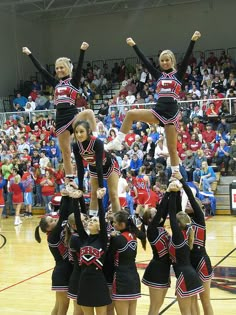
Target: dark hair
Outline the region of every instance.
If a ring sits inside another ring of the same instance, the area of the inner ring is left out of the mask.
[[[74,127],[73,125],[74,134],[75,132],[75,131],[78,126],[82,126],[86,129],[87,133],[88,137],[89,136],[91,132],[89,123],[87,121],[83,120],[78,120],[80,121],[76,121]]]
[[[125,223],[126,227],[127,230],[141,240],[142,246],[145,250],[146,248],[146,234],[142,231],[140,231],[134,223],[132,218],[131,217],[128,212],[124,211],[119,211],[114,214],[114,219],[119,223]]]
[[[40,221],[38,226],[36,227],[35,232],[35,240],[39,243],[41,243],[41,239],[39,231],[39,227],[43,233],[46,233],[47,231],[48,225],[48,221],[47,223],[46,217],[43,217]]]

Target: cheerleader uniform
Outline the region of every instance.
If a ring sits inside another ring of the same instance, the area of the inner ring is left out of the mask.
[[[192,226],[194,230],[194,241],[193,248],[190,253],[191,264],[197,272],[202,282],[209,281],[213,275],[213,271],[210,259],[206,251],[205,245],[206,237],[206,227],[204,215],[203,211],[200,209],[199,205],[194,197],[190,188],[182,178],[181,183],[183,184],[183,188],[186,193],[194,212],[191,216]]]
[[[111,238],[112,238],[111,233],[115,231],[114,226],[113,228],[112,222],[107,222],[106,228],[107,230],[108,239],[107,250],[103,267],[103,272],[107,282],[108,287],[112,289],[112,285],[114,276],[114,266],[111,248],[110,246],[110,242]]]
[[[80,50],[80,54],[78,64],[76,70],[71,78],[67,76],[59,80],[58,80],[46,70],[32,54],[29,54],[29,56],[35,66],[38,70],[43,76],[50,85],[55,89],[54,94],[54,104],[56,107],[56,137],[62,133],[66,130],[70,131],[72,135],[73,131],[72,125],[78,113],[78,109],[76,108],[76,104],[77,95],[80,91],[79,92],[79,87],[85,50]]]
[[[156,118],[160,121],[160,125],[163,126],[167,124],[174,124],[177,130],[180,128],[178,123],[179,119],[179,111],[177,101],[179,97],[181,90],[182,81],[186,72],[187,67],[189,59],[193,50],[195,42],[191,40],[189,46],[182,62],[178,70],[170,69],[166,71],[161,72],[151,64],[151,62],[147,59],[135,44],[133,47],[136,53],[149,72],[152,76],[157,82],[156,88],[156,92],[158,96],[157,104],[151,111]]]
[[[139,274],[138,274],[135,261],[137,253],[137,241],[135,236],[127,230],[123,230],[119,236],[112,237],[110,245],[114,261],[114,265],[115,269],[114,278],[112,288],[112,300],[135,300],[141,297],[141,288]]]
[[[92,234],[88,235],[84,229],[83,225],[80,218],[80,211],[75,211],[75,216],[76,220],[77,230],[80,236],[81,241],[80,256],[80,264],[81,270],[77,300],[77,303],[82,306],[94,307],[98,307],[105,306],[111,304],[111,301],[108,288],[105,277],[103,273],[103,267],[107,245],[108,240],[107,236],[106,225],[104,215],[104,211],[102,201],[101,199],[98,199],[98,210],[100,226],[100,232],[97,234]],[[80,207],[83,212],[85,209],[85,205],[83,197],[79,198]]]
[[[60,215],[56,226],[53,230],[49,232],[47,238],[48,244],[50,251],[53,256],[56,263],[52,275],[52,290],[56,291],[67,292],[68,290],[68,286],[73,267],[68,258],[68,249],[65,244],[65,235],[64,228],[62,225],[63,221],[67,220],[69,214],[69,210],[71,210],[72,202],[71,198],[66,196],[62,196],[60,208]]]
[[[93,136],[88,139],[83,142],[78,142],[73,144],[73,150],[76,162],[78,173],[79,189],[83,190],[84,168],[83,161],[87,163],[89,167],[89,171],[90,177],[98,179],[99,188],[103,188],[103,179],[108,179],[112,172],[119,174],[119,166],[117,161],[111,154],[104,150],[104,146],[103,142],[99,139]]]
[[[169,244],[169,252],[176,278],[177,278],[176,285],[176,292],[181,298],[190,297],[202,292],[204,289],[198,276],[195,270],[192,266],[190,260],[190,249],[188,244],[188,240],[187,231],[181,231],[178,223],[176,217],[176,192],[171,192],[170,194],[168,207],[169,211],[171,229],[173,234]]]
[[[169,244],[170,236],[167,232],[164,227],[163,228],[167,214],[167,207],[169,195],[170,193],[166,192],[158,208],[157,212],[152,221],[148,226],[147,231],[147,237],[152,249],[153,253],[153,257],[146,269],[143,276],[142,282],[149,287],[156,289],[162,289],[170,287],[170,263],[168,248]]]

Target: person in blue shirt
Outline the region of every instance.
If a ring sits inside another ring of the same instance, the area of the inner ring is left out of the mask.
[[[28,101],[29,100],[25,97],[20,95],[22,94],[18,93],[17,93],[16,97],[13,101],[13,105],[15,109],[16,104],[19,104],[21,108],[25,108],[26,104]]]
[[[139,170],[143,163],[143,162],[140,158],[139,160],[137,154],[134,153],[131,160],[130,165],[130,170],[134,172],[136,176],[137,175],[138,175]]]
[[[227,144],[225,140],[221,139],[223,140],[220,140],[220,145],[217,149],[215,156],[216,156],[216,164],[218,168],[218,172],[219,170],[220,172],[222,163],[224,163],[224,166],[225,172],[221,174],[224,175],[226,175],[228,171],[230,156],[230,148]]]
[[[216,182],[216,176],[212,167],[208,165],[206,161],[203,161],[200,175],[201,175],[200,184],[202,183],[204,193],[205,192],[211,192],[211,186],[210,186],[215,180]]]

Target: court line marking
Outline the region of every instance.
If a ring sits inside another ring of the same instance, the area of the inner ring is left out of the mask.
[[[232,250],[226,255],[215,265],[214,264],[213,270],[221,263],[233,253],[236,249],[235,247],[233,250]],[[176,297],[174,301],[173,301],[162,310],[159,314],[160,315],[164,314],[171,306],[177,302],[177,298]]]
[[[54,268],[51,268],[47,270],[39,273],[30,277],[20,281],[9,286],[2,289],[0,289],[0,292],[4,291],[20,284],[32,279],[41,275],[48,272],[49,271],[50,271]]]

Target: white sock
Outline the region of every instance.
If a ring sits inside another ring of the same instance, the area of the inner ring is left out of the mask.
[[[93,136],[97,137],[98,136],[98,132],[96,131],[94,131],[92,132]]]
[[[126,134],[120,131],[119,130],[117,137],[120,142],[123,142],[125,139]]]
[[[172,174],[176,172],[179,172],[179,165],[175,166],[171,166]]]

